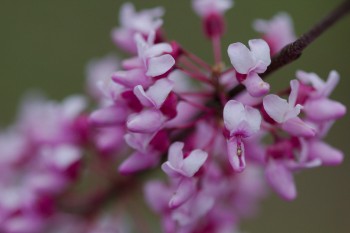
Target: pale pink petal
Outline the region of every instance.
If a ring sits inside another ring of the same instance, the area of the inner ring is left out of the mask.
[[[291,80],[290,82],[291,90],[288,101],[290,106],[290,107],[294,107],[296,103],[298,95],[299,87],[299,82],[296,80]]]
[[[309,73],[299,70],[296,73],[296,77],[300,80],[305,84],[310,84],[317,90],[321,90],[324,86],[324,82],[317,74],[313,73]]]
[[[258,73],[262,73],[266,71],[267,67],[268,66],[269,66],[271,62],[270,55],[270,49],[268,45],[264,40],[260,39],[252,39],[254,40],[249,40],[249,44],[251,52],[255,58],[257,62],[260,61],[261,63],[257,69],[255,70],[254,71]]]
[[[263,105],[265,110],[270,117],[277,122],[280,123],[284,122],[285,118],[285,115],[288,113],[289,109],[289,105],[285,99],[283,99],[276,95],[271,94],[264,97],[263,101]]]
[[[123,69],[128,70],[130,70],[139,68],[139,69],[143,68],[143,64],[142,60],[138,57],[131,57],[133,58],[129,58],[122,61],[122,65]]]
[[[181,165],[184,158],[183,157],[183,153],[182,151],[184,147],[184,143],[180,142],[175,142],[170,146],[169,151],[168,159],[171,165],[176,168],[180,168]]]
[[[338,72],[334,70],[332,70],[329,75],[327,81],[324,86],[322,96],[327,97],[330,95],[337,85],[339,81],[340,77]]]
[[[125,160],[122,163],[119,167],[118,170],[121,174],[125,174],[126,175],[141,171],[156,166],[160,158],[161,157],[157,154],[148,153],[144,154],[139,152],[135,152]]]
[[[307,101],[304,107],[304,110],[308,118],[309,118],[315,121],[324,121],[335,120],[340,118],[344,116],[346,112],[346,108],[342,103],[332,100],[324,98],[320,98],[322,99],[319,99]]]
[[[231,0],[193,0],[192,3],[193,8],[194,10],[199,16],[204,17],[208,16],[211,14],[217,14],[221,15],[222,14],[233,6],[233,1]]]
[[[126,109],[118,106],[113,105],[108,107],[99,109],[93,112],[92,113],[89,118],[89,123],[92,125],[96,127],[100,127],[116,125],[121,124],[125,122],[127,116],[127,112]]]
[[[129,2],[125,3],[121,6],[120,11],[119,17],[119,21],[121,25],[126,26],[130,23],[130,19],[136,14],[135,9],[133,4]]]
[[[311,141],[309,145],[309,151],[310,155],[312,158],[316,158],[321,160],[323,165],[331,166],[335,166],[341,164],[343,161],[344,157],[343,152],[321,141]]]
[[[316,132],[316,130],[309,125],[307,124],[298,117],[294,117],[289,119],[282,124],[282,129],[294,136],[299,137],[311,137],[315,136]]]
[[[152,86],[151,85],[147,91],[148,98],[149,97],[153,102],[155,107],[159,109],[161,107],[171,91],[172,91],[173,86],[173,82],[166,78],[164,78],[157,80]]]
[[[148,145],[155,135],[155,133],[146,134],[142,133],[126,133],[124,137],[125,142],[132,148],[139,151],[146,151]]]
[[[171,53],[173,49],[172,48],[170,44],[166,43],[159,43],[152,46],[145,52],[145,56],[148,57],[154,57],[159,56],[166,53]]]
[[[227,102],[224,108],[223,115],[225,126],[230,132],[236,129],[241,122],[245,120],[245,109],[242,103],[239,102],[234,100],[231,100]]]
[[[205,162],[208,156],[208,153],[204,151],[197,149],[195,150],[193,150],[183,161],[183,165],[182,169],[185,173],[187,177],[192,177],[200,168]]]
[[[161,169],[170,177],[173,178],[177,179],[175,178],[180,178],[182,177],[181,172],[181,170],[180,170],[175,167],[168,161],[164,163],[161,165]]]
[[[81,151],[76,147],[75,147],[68,145],[62,145],[54,150],[52,155],[56,167],[60,169],[66,169],[74,163],[81,159]]]
[[[131,132],[142,133],[153,133],[159,130],[162,126],[164,122],[164,118],[162,114],[157,110],[145,110],[141,112],[130,116],[127,122],[127,127]]]
[[[266,82],[263,81],[257,73],[253,72],[252,71],[242,83],[246,87],[249,94],[254,97],[260,97],[265,95],[269,92],[270,88],[270,85]]]
[[[145,75],[143,70],[141,69],[132,69],[134,70],[124,71],[120,71],[116,72],[112,75],[112,79],[113,81],[126,87],[133,88],[138,85],[142,85],[143,87],[147,87],[150,83],[151,80],[146,76]]]
[[[154,77],[159,76],[169,71],[175,64],[175,60],[171,55],[167,54],[157,57],[150,58],[148,61],[148,68],[146,74],[147,76]]]
[[[249,129],[247,129],[247,133],[246,134],[250,136],[260,130],[260,127],[262,119],[259,111],[256,109],[252,107],[248,106],[246,106],[246,119],[245,119],[249,126]]]
[[[187,201],[194,195],[196,191],[196,187],[195,184],[196,184],[195,180],[186,178],[185,178],[183,179],[182,179],[178,186],[176,191],[173,195],[173,196],[169,202],[169,207],[172,208],[176,208],[178,207]]]
[[[151,107],[155,105],[153,101],[152,101],[146,93],[141,85],[139,85],[134,88],[133,92],[137,98],[141,103],[143,106],[147,107]]]
[[[248,48],[243,44],[239,42],[231,44],[228,48],[228,54],[230,58],[231,63],[237,72],[241,73],[242,74],[248,74],[251,68],[255,66],[255,61],[252,54]]]
[[[244,144],[242,143],[240,143],[240,148],[238,148],[237,141],[236,139],[232,139],[227,142],[227,150],[229,161],[235,172],[242,172],[245,168],[246,164],[245,159],[245,153]]]
[[[153,210],[158,213],[162,213],[168,210],[168,201],[171,197],[172,193],[170,189],[163,183],[159,181],[150,181],[149,183],[148,181],[144,187],[145,198],[147,202],[148,206],[149,204]]]
[[[280,162],[278,161],[270,160],[266,168],[266,176],[267,180],[270,185],[280,196],[286,200],[292,200],[296,198],[297,194],[293,176],[291,172]]]

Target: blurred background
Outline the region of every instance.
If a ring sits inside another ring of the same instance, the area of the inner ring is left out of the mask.
[[[118,15],[119,7],[125,1],[117,0],[107,0],[41,1],[37,0],[25,1],[1,0],[0,17],[0,124],[2,128],[14,120],[18,104],[23,94],[29,90],[40,89],[50,98],[60,100],[70,94],[84,92],[84,75],[86,63],[91,59],[113,53],[124,55],[115,48],[110,39],[110,30],[118,24]],[[313,233],[350,232],[350,118],[349,114],[335,124],[327,139],[330,144],[344,151],[346,161],[339,167],[318,168],[296,175],[299,195],[296,201],[289,203],[283,201],[273,194],[263,203],[259,216],[244,223],[242,227],[244,232],[254,233],[305,232]],[[350,15],[329,30],[308,48],[299,60],[270,76],[269,80],[274,90],[288,86],[289,80],[293,78],[296,70],[301,69],[318,73],[321,77],[326,78],[330,70],[335,69],[341,74],[342,79],[332,97],[350,107]],[[250,26],[255,18],[269,19],[279,11],[288,11],[294,20],[297,36],[308,30],[318,20],[341,2],[341,0],[296,0],[292,1],[272,0],[236,0],[235,7],[226,15],[228,31],[223,42],[223,50],[226,55],[226,48],[230,43],[240,41],[244,43],[259,36]],[[201,25],[197,16],[192,12],[189,1],[166,1],[162,0],[142,1],[134,0],[137,9],[162,5],[166,8],[165,27],[167,37],[178,41],[187,49],[212,62],[211,44],[201,35]]]

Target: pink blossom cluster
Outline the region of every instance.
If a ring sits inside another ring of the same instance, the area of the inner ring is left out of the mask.
[[[283,12],[270,20],[257,20],[253,27],[262,34],[262,39],[248,40],[248,47],[238,41],[227,46],[227,54],[231,64],[225,66],[221,52],[221,39],[225,31],[224,13],[235,5],[232,0],[192,0],[193,8],[203,22],[204,35],[213,41],[215,64],[210,65],[175,41],[165,41],[162,17],[165,11],[161,7],[137,11],[131,3],[123,4],[120,13],[120,25],[112,31],[113,42],[121,49],[130,53],[131,58],[121,59],[110,56],[90,62],[87,69],[87,91],[95,103],[95,109],[89,114],[86,99],[79,96],[69,97],[61,103],[32,98],[24,103],[17,122],[10,128],[0,133],[0,157],[2,172],[0,179],[0,231],[9,233],[64,232],[132,232],[123,219],[128,211],[122,209],[124,202],[116,196],[98,195],[112,200],[123,215],[111,213],[103,206],[95,211],[68,210],[60,205],[62,199],[69,198],[70,188],[78,185],[90,173],[96,173],[98,182],[104,183],[107,177],[90,168],[98,163],[102,172],[112,170],[112,175],[122,182],[125,177],[137,177],[146,172],[162,170],[163,180],[152,179],[144,184],[144,196],[147,203],[161,218],[163,232],[172,233],[238,232],[240,220],[254,215],[261,199],[266,197],[268,185],[285,200],[294,200],[297,195],[294,174],[302,170],[319,166],[331,166],[340,164],[344,158],[342,152],[323,141],[332,124],[346,113],[345,106],[329,97],[339,80],[339,73],[331,71],[326,82],[316,74],[298,71],[286,89],[274,94],[270,92],[270,85],[261,77],[271,64],[271,56],[296,38],[290,17]],[[229,91],[242,85],[246,88],[242,91],[232,96]],[[94,198],[88,205],[99,205],[101,198]],[[117,187],[128,193],[129,185]]]

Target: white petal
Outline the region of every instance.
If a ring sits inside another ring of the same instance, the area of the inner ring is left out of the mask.
[[[291,90],[288,101],[290,106],[293,107],[295,106],[297,100],[299,88],[299,82],[296,80],[291,80],[290,82]]]
[[[228,48],[228,54],[230,58],[231,63],[236,70],[238,72],[242,74],[247,74],[251,68],[255,67],[255,62],[251,52],[250,51],[245,45],[239,42],[231,44]]]
[[[164,118],[162,114],[159,111],[155,110],[145,110],[141,112],[130,116],[127,122],[127,127],[131,132],[142,133],[153,133],[159,130],[162,126],[164,122]]]
[[[285,115],[288,113],[289,109],[289,105],[285,99],[283,99],[276,95],[271,94],[264,97],[263,101],[263,105],[265,110],[272,119],[279,123],[281,123],[285,121]]]
[[[231,100],[227,102],[224,108],[224,112],[223,113],[225,126],[230,132],[236,129],[241,122],[244,121],[245,117],[245,109],[242,103],[239,102],[234,100]]]
[[[263,66],[266,67],[265,70],[266,70],[267,66],[270,65],[271,61],[270,54],[270,49],[268,45],[264,40],[260,39],[252,39],[254,40],[249,40],[249,44],[251,52],[255,58],[257,63],[258,61],[262,62]],[[257,73],[264,72],[264,69],[260,69],[263,70]]]
[[[170,44],[166,43],[159,43],[152,46],[145,52],[145,56],[150,58],[153,57],[159,56],[165,53],[170,53],[172,52],[172,48]]]
[[[184,160],[183,166],[182,169],[188,177],[192,177],[200,168],[205,162],[208,156],[207,152],[197,149],[195,150],[193,150]]]
[[[174,58],[171,55],[167,54],[166,54],[161,56],[152,58],[148,60],[148,67],[146,75],[152,77],[158,76],[163,74],[170,70],[173,66],[174,66],[175,62]]]
[[[173,82],[166,78],[164,78],[157,80],[147,91],[147,93],[148,97],[152,100],[155,105],[155,107],[159,109],[162,105],[172,90],[173,86]]]
[[[184,143],[180,142],[175,142],[170,146],[169,150],[168,159],[171,165],[176,168],[180,168],[181,165],[183,160],[183,152],[182,152],[184,145]]]

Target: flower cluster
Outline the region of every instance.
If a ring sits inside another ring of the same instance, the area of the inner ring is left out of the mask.
[[[315,74],[299,71],[286,89],[270,95],[270,85],[261,78],[271,63],[271,57],[289,43],[295,40],[291,19],[286,13],[279,14],[271,20],[257,20],[253,27],[262,34],[262,39],[253,39],[248,41],[249,48],[238,41],[227,46],[227,53],[231,64],[226,67],[221,54],[221,39],[225,31],[224,13],[235,5],[232,0],[192,0],[193,8],[203,22],[204,35],[213,42],[215,62],[212,66],[184,48],[178,43],[165,41],[162,17],[164,13],[163,7],[137,11],[131,3],[123,4],[120,13],[120,26],[112,30],[112,39],[119,48],[130,53],[132,57],[125,59],[116,58],[110,55],[100,60],[93,60],[87,67],[87,91],[97,105],[91,113],[87,113],[86,101],[83,97],[73,96],[60,103],[41,100],[31,100],[24,103],[17,123],[0,134],[0,165],[2,169],[0,200],[0,231],[13,233],[44,232],[128,232],[132,229],[122,221],[123,217],[103,207],[107,201],[111,201],[127,216],[122,198],[117,192],[128,192],[138,176],[146,171],[162,170],[165,180],[148,180],[144,186],[145,200],[154,211],[161,216],[162,228],[165,233],[238,232],[240,220],[251,216],[256,212],[260,200],[265,197],[268,185],[285,200],[296,199],[297,192],[293,177],[296,172],[313,167],[339,165],[343,158],[342,152],[322,141],[332,124],[346,113],[345,105],[328,98],[340,79],[337,71],[331,71],[326,82]],[[96,191],[98,196],[81,194],[81,199],[88,200],[87,204],[73,208],[66,205],[75,194],[74,187],[90,181],[89,173],[96,173],[97,183],[105,183],[102,190],[93,188],[89,192]],[[244,90],[230,95],[230,90],[244,85]]]

